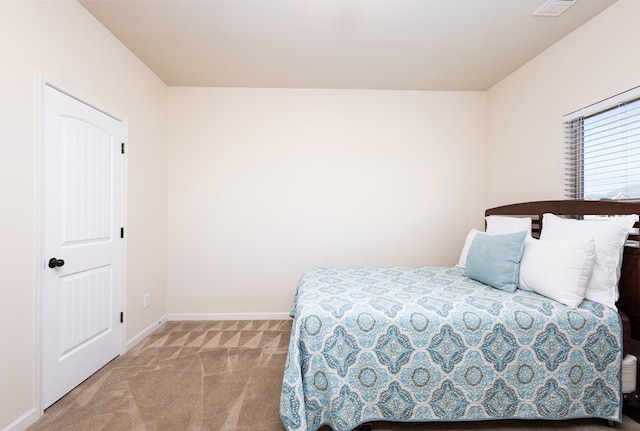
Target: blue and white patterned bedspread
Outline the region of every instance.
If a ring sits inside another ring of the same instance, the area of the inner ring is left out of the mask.
[[[317,268],[306,271],[300,280],[291,313],[294,319],[281,395],[280,416],[287,430],[316,430],[325,423],[340,431],[350,430],[365,422],[380,421],[446,421],[516,418],[562,419],[594,417],[621,422],[621,323],[616,311],[587,300],[578,308],[570,308],[531,292],[506,293],[471,280],[459,268]]]

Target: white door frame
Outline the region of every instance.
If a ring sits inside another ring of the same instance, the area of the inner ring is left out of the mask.
[[[123,126],[124,142],[128,141],[128,122],[126,117],[91,97],[43,72],[39,72],[37,87],[37,109],[36,166],[35,239],[36,243],[35,248],[34,337],[35,343],[33,347],[34,351],[33,375],[34,389],[34,406],[39,418],[43,413],[43,367],[44,363],[43,316],[44,261],[45,257],[43,252],[44,240],[44,143],[45,139],[44,134],[45,108],[44,104],[46,87],[52,87],[71,97],[76,99],[121,122]],[[122,242],[122,280],[120,280],[121,290],[122,312],[126,311],[126,281],[127,267],[126,248],[127,235]],[[127,152],[125,151],[123,163],[122,182],[122,194],[123,198],[122,207],[122,218],[126,233],[127,217]],[[121,344],[119,354],[123,355],[126,351],[126,326],[127,318],[120,327]]]

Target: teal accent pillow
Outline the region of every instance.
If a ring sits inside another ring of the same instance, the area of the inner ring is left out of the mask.
[[[467,258],[466,270],[468,277],[498,289],[509,292],[513,292],[518,288],[520,263],[524,252],[525,238],[529,234],[525,231],[501,235],[491,235],[484,233],[478,233],[470,246]]]

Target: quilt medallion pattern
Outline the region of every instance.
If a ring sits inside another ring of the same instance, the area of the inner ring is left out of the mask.
[[[314,431],[326,423],[338,431],[350,430],[365,422],[380,421],[449,421],[511,418],[530,419],[560,419],[594,417],[621,421],[621,323],[616,311],[586,299],[579,308],[570,308],[534,293],[518,290],[514,293],[503,292],[469,279],[460,268],[421,268],[316,268],[306,271],[300,279],[291,312],[294,319],[281,395],[280,416],[287,430]]]

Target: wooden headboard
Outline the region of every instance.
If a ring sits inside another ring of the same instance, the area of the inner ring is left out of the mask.
[[[534,237],[538,237],[542,228],[542,214],[551,213],[558,215],[579,217],[592,215],[601,216],[640,214],[640,203],[608,201],[558,200],[556,201],[539,201],[513,204],[487,209],[484,215],[523,216],[532,217],[532,233]],[[640,341],[640,224],[636,223],[630,234],[629,239],[623,253],[623,260],[619,285],[620,296],[617,305],[624,319],[624,314],[628,318],[630,329],[630,337]]]

